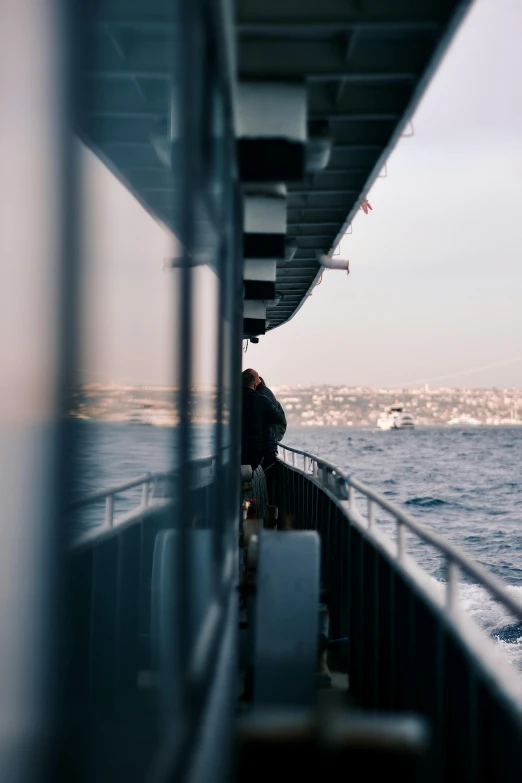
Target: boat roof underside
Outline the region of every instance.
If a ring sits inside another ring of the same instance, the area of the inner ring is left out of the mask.
[[[349,0],[237,0],[235,12],[238,75],[240,80],[306,83],[309,136],[328,135],[333,143],[327,168],[287,185],[287,240],[298,246],[292,260],[277,260],[276,300],[266,308],[267,331],[287,322],[298,310],[317,281],[322,268],[316,254],[332,254],[406,124],[439,59],[470,2],[457,0]],[[90,64],[86,79],[88,102],[79,134],[153,216],[176,233],[175,178],[159,157],[152,141],[159,128],[168,124],[171,113],[172,48],[175,40],[171,0],[105,0],[89,35]]]

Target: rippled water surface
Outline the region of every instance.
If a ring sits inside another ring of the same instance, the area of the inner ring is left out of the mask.
[[[411,431],[375,431],[367,429],[353,430],[346,428],[303,428],[291,430],[287,435],[286,442],[324,457],[402,506],[420,520],[445,536],[492,570],[510,584],[522,586],[522,428],[477,428],[468,429],[428,428]]]
[[[285,439],[287,444],[318,454],[382,493],[494,572],[522,599],[522,427],[491,428],[487,427],[461,428],[421,428],[411,431],[381,431],[366,429],[311,427],[289,430]],[[467,611],[496,638],[510,660],[522,671],[522,624],[516,622],[476,584],[463,581],[459,587],[460,600]],[[435,579],[444,580],[444,565],[429,546],[417,543],[409,538],[408,550]],[[394,527],[383,519],[380,523],[385,532],[394,537]]]

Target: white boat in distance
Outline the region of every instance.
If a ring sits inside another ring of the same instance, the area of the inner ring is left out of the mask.
[[[140,407],[136,407],[129,411],[126,416],[126,420],[128,423],[144,425],[152,425],[153,421],[152,420],[151,405],[141,405]]]
[[[478,420],[465,414],[458,417],[452,419],[447,422],[445,426],[478,426],[482,423]]]
[[[403,429],[411,429],[415,427],[413,417],[409,414],[404,412],[403,406],[396,404],[381,413],[377,420],[377,427],[382,430]]]

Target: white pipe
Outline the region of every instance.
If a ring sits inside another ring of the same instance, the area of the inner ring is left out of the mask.
[[[317,255],[317,259],[322,266],[328,269],[340,270],[344,270],[349,272],[349,260],[347,259],[333,258],[326,255],[318,253]]]

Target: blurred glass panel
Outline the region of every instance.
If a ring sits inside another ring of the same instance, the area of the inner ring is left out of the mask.
[[[0,85],[9,107],[0,124],[0,157],[8,196],[2,204],[2,259],[8,264],[2,287],[0,414],[2,467],[0,485],[4,507],[0,549],[2,653],[0,657],[0,779],[27,780],[38,749],[58,722],[49,699],[51,690],[65,693],[65,722],[71,741],[62,759],[65,775],[42,775],[39,779],[104,780],[108,769],[149,770],[162,739],[153,704],[142,705],[139,680],[143,673],[159,676],[159,693],[165,683],[174,683],[167,714],[179,725],[192,720],[189,742],[197,741],[203,706],[214,685],[213,665],[221,645],[223,627],[206,636],[204,627],[220,602],[220,624],[234,592],[233,571],[228,568],[229,594],[212,592],[224,572],[220,537],[204,530],[206,588],[201,592],[199,552],[189,561],[185,531],[190,525],[223,530],[220,478],[213,470],[196,486],[188,458],[216,453],[227,441],[222,386],[230,381],[235,332],[229,317],[233,230],[230,159],[225,156],[224,90],[216,56],[217,6],[204,2],[178,4],[169,0],[84,0],[76,4],[47,0],[13,0],[1,16],[0,41],[7,65],[0,70]],[[103,498],[80,513],[69,513],[71,501],[144,473],[173,469],[168,503],[158,495],[150,506],[141,486],[118,494],[114,507]],[[180,544],[171,564],[156,556],[157,532],[169,527]],[[161,636],[151,618],[160,601],[173,634]],[[51,600],[63,569],[64,618]],[[80,8],[77,20],[64,20],[56,14],[56,6]],[[107,528],[76,547],[79,532],[106,524]],[[74,118],[69,124],[61,83],[67,80]],[[130,525],[109,524],[143,502]],[[160,641],[168,650],[164,668],[153,658]],[[185,749],[171,760],[173,768],[190,758]],[[171,600],[177,601],[180,616],[172,629]],[[53,664],[65,686],[53,690]],[[193,669],[195,643],[202,638],[197,669]],[[60,561],[63,533],[72,540]],[[117,717],[119,741],[112,743]],[[61,58],[69,48],[71,63]]]
[[[65,224],[63,174],[67,151],[64,136],[65,107],[63,102],[61,21],[55,3],[44,0],[9,0],[0,4],[0,47],[2,54],[0,89],[3,107],[0,120],[0,167],[3,191],[0,207],[0,255],[3,275],[0,290],[0,501],[2,509],[0,535],[0,780],[17,782],[32,779],[36,769],[41,773],[43,757],[56,732],[56,715],[52,701],[58,633],[55,583],[58,541],[56,490],[59,477],[57,420],[61,374],[62,312],[60,297],[62,262],[62,230]]]
[[[131,10],[115,0],[105,0],[92,6],[85,1],[85,11],[92,22],[81,29],[87,42],[83,74],[85,102],[81,107],[81,140],[79,144],[83,206],[81,215],[82,257],[80,336],[74,392],[68,411],[79,463],[74,489],[75,497],[134,478],[142,473],[173,470],[176,458],[176,433],[179,420],[177,323],[179,282],[169,269],[172,259],[180,254],[177,233],[179,216],[179,144],[180,140],[179,49],[177,3],[136,2]],[[74,530],[104,523],[103,502],[74,515]],[[118,495],[115,518],[140,504],[140,487]]]

